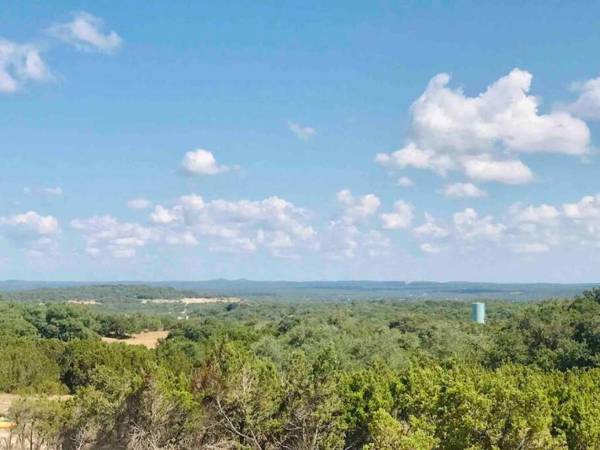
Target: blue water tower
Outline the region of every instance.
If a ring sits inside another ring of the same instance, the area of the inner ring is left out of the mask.
[[[477,323],[481,324],[485,324],[485,303],[477,302],[472,304],[472,320]]]

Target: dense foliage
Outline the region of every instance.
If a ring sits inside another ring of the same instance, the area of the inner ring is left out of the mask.
[[[180,449],[580,449],[600,448],[600,308],[600,289],[570,300],[533,303],[488,302],[489,320],[485,327],[470,322],[470,303],[374,301],[330,302],[260,302],[237,305],[208,305],[192,310],[188,321],[161,316],[105,314],[96,307],[0,303],[0,392],[69,394],[59,400],[24,400],[14,405],[10,415],[17,423],[14,436],[47,448]],[[101,342],[99,335],[124,336],[135,330],[169,328],[171,333],[156,349]]]
[[[2,293],[2,298],[13,301],[41,301],[46,302],[76,300],[84,300],[88,299],[97,301],[116,300],[122,301],[127,300],[162,299],[177,299],[197,295],[192,291],[184,291],[175,289],[171,287],[160,287],[143,285],[115,284],[108,284],[106,285],[86,285],[70,286],[54,288],[39,288],[27,290],[8,290]]]

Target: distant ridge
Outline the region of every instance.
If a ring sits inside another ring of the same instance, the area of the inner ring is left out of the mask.
[[[564,297],[571,297],[593,287],[600,286],[600,283],[562,284],[558,283],[489,283],[456,281],[452,282],[407,281],[362,281],[358,280],[338,281],[264,281],[215,279],[203,281],[162,281],[158,282],[136,281],[112,281],[96,282],[56,281],[52,282],[15,280],[0,281],[0,292],[10,293],[20,291],[49,290],[47,289],[73,290],[74,296],[78,288],[91,287],[107,287],[140,285],[150,288],[172,288],[202,295],[218,296],[223,295],[253,298],[292,299],[387,299],[463,299],[478,298],[524,300]]]

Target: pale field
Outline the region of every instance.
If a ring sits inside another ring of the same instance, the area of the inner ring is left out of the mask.
[[[141,345],[147,348],[152,349],[157,347],[160,339],[164,339],[168,336],[169,332],[167,331],[150,331],[133,335],[129,338],[125,339],[118,339],[106,337],[102,337],[102,341],[109,343],[123,343],[129,345]]]
[[[195,304],[225,303],[237,303],[241,302],[241,299],[237,297],[195,297],[193,298],[171,299],[162,299],[142,300],[142,304],[151,303],[155,303],[159,304],[170,303]]]
[[[76,299],[74,300],[68,300],[67,303],[72,304],[92,305],[96,305],[99,304],[96,300]]]
[[[9,409],[12,404],[16,399],[20,398],[20,396],[12,394],[0,394],[0,416],[4,416],[7,414]]]
[[[48,395],[44,396],[11,394],[4,393],[0,393],[0,416],[5,416],[8,414],[9,410],[13,403],[20,399],[26,398],[33,399],[37,398],[42,399],[40,398],[51,400],[66,400],[72,397],[71,395]]]

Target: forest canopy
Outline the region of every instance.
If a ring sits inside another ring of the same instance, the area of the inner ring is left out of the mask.
[[[22,395],[23,401],[14,403],[8,415],[18,424],[13,435],[49,448],[214,449],[594,449],[600,440],[600,342],[600,290],[591,290],[570,300],[552,300],[535,303],[487,301],[488,317],[486,326],[470,321],[470,301],[256,301],[237,304],[197,305],[179,320],[167,311],[115,312],[113,306],[0,301],[0,392]],[[169,334],[155,349],[102,342],[103,335],[123,339],[142,330],[164,330]]]

